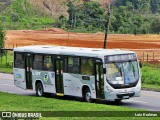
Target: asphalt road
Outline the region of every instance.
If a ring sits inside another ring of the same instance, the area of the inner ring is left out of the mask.
[[[151,111],[160,111],[160,92],[146,91],[142,90],[141,97],[133,98],[124,100],[119,104],[117,105],[121,106],[125,106],[135,108],[139,108]],[[24,95],[33,95],[31,96],[35,95],[35,91],[28,90],[24,90],[15,86],[14,87],[13,75],[0,73],[0,91],[10,93]]]
[[[0,73],[0,91],[3,92],[11,93],[15,94],[26,95],[35,95],[35,91],[28,90],[24,90],[20,88],[15,86],[14,84],[14,80],[13,82],[14,78],[13,75],[9,74],[6,74]]]

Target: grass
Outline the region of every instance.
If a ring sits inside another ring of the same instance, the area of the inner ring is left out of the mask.
[[[2,73],[13,74],[13,68],[0,67],[0,73]]]
[[[12,51],[8,51],[8,53],[3,53],[2,58],[0,57],[0,65],[2,66],[6,66],[11,67],[12,66],[13,58],[13,52]],[[1,52],[0,55],[1,56]]]
[[[143,83],[142,86],[143,91],[144,90],[148,90],[160,92],[160,86],[158,85],[147,84]]]
[[[0,102],[0,111],[105,111],[107,115],[107,111],[115,111],[115,117],[116,115],[116,111],[123,111],[125,115],[127,112],[128,111],[134,112],[132,111],[142,112],[142,110],[138,109],[112,105],[93,103],[88,103],[76,101],[70,100],[66,100],[54,98],[37,97],[33,96],[25,96],[12,94],[0,92],[1,99]],[[113,118],[118,120],[120,119],[125,120],[129,118],[130,119],[136,119],[135,117],[118,117],[120,118],[114,117],[110,117],[107,119],[113,119]],[[101,117],[97,118],[93,117],[91,118],[87,117],[84,119],[104,119],[104,117]],[[61,118],[59,117],[54,118],[56,119],[72,119],[70,118],[66,118],[66,117]],[[78,117],[76,118],[72,118],[73,119],[81,119],[84,117]],[[45,120],[46,118],[41,118],[43,120],[43,119]],[[54,119],[52,118],[47,118],[48,119]],[[141,117],[143,119],[147,119],[142,117]],[[153,119],[152,117],[149,119]],[[138,117],[136,118],[139,119]],[[157,119],[156,117],[155,119]]]
[[[142,89],[147,90],[160,91],[160,73],[159,75],[160,71],[160,64],[156,63],[144,63],[142,70]]]
[[[149,64],[146,64],[142,69],[142,83],[154,85],[159,85],[160,87],[160,75],[159,72],[160,74],[160,69],[157,67],[153,66]]]
[[[13,72],[12,63],[13,65],[13,52],[10,52],[10,50],[7,54],[7,59],[5,53],[2,57],[2,59],[0,56],[0,71],[1,73],[5,73],[12,74]]]
[[[139,109],[135,109],[126,107],[115,106],[111,105],[100,104],[88,103],[76,101],[68,100],[64,100],[56,98],[34,97],[36,96],[26,96],[11,94],[0,92],[1,99],[0,102],[0,110],[4,110],[11,111],[11,110],[18,111],[96,111],[94,110],[99,111],[139,111]]]

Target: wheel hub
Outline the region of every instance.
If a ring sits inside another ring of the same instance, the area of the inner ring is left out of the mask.
[[[42,96],[42,87],[40,85],[38,88],[38,95],[41,96]]]
[[[87,94],[86,92],[86,100],[89,101],[90,101],[91,97],[91,95],[89,91]]]

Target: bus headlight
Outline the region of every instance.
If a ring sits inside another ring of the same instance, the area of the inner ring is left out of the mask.
[[[106,86],[107,91],[109,92],[113,92],[114,91],[110,88]]]

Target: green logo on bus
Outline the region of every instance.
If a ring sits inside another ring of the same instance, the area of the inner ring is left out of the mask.
[[[48,74],[45,74],[44,79],[44,81],[48,81],[49,77],[48,78]]]

